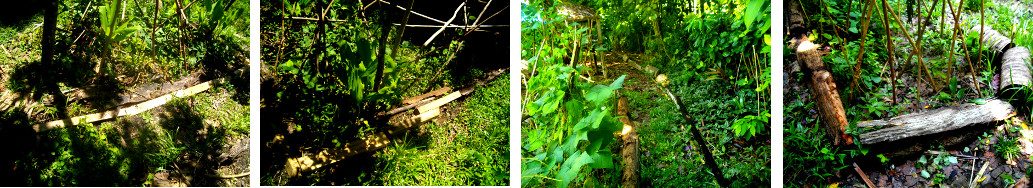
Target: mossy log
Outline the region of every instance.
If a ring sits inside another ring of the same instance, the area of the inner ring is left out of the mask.
[[[1033,79],[1030,68],[1030,51],[1025,47],[1019,47],[1011,48],[1005,52],[1002,58],[1000,73],[1001,79],[997,96],[1004,99],[1012,99],[1023,98],[1029,95],[1028,91]]]
[[[862,144],[871,144],[894,141],[906,138],[927,135],[960,129],[969,126],[982,124],[1004,120],[1015,115],[1015,111],[1013,106],[1007,102],[997,99],[988,99],[984,104],[968,103],[890,118],[885,120],[875,120],[856,123],[858,127],[887,126],[886,128],[866,133],[859,136],[859,142]]]

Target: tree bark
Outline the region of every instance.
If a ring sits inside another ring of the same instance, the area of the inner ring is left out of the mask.
[[[621,150],[621,155],[623,158],[622,162],[623,166],[622,187],[629,188],[638,187],[639,183],[639,178],[638,173],[640,168],[639,163],[639,153],[638,149],[639,143],[637,132],[635,129],[634,123],[629,120],[627,113],[629,111],[628,103],[626,97],[621,97],[618,102],[617,111],[620,116],[619,121],[623,123],[623,128],[621,136],[623,143]]]
[[[845,116],[845,110],[841,101],[837,86],[831,74],[826,68],[820,57],[824,52],[818,50],[818,45],[812,44],[805,35],[797,39],[799,44],[794,46],[798,61],[804,64],[805,74],[809,74],[810,80],[810,91],[815,102],[826,132],[834,145],[847,145],[853,143],[852,137],[846,134],[845,131],[849,124]]]
[[[385,67],[385,55],[386,50],[387,36],[390,30],[390,24],[387,19],[387,14],[381,9],[380,23],[381,25],[381,34],[379,42],[379,50],[377,60],[378,63],[376,75],[374,83],[374,92],[377,92],[381,89],[384,75],[383,76],[383,72]]]
[[[1005,36],[999,32],[987,26],[984,26],[982,34],[980,38],[984,46],[987,47],[995,53],[999,54],[1015,46],[1014,45],[1011,39]],[[980,32],[980,26],[973,26],[968,32]]]
[[[57,109],[59,118],[67,118],[67,111],[66,106],[67,98],[61,92],[59,87],[57,78],[59,74],[54,68],[57,67],[54,62],[54,48],[56,41],[56,28],[58,12],[58,5],[59,1],[55,0],[50,0],[45,2],[44,28],[41,42],[42,46],[41,58],[42,68],[47,69],[43,71],[47,74],[53,76],[44,80],[44,90],[48,91],[54,97],[54,101]]]
[[[1033,79],[1030,68],[1030,51],[1025,47],[1017,47],[1009,49],[1005,52],[1002,58],[1000,74],[1001,82],[999,86],[998,95],[999,97],[1007,99],[1017,99],[1027,97],[1029,88]]]
[[[894,141],[906,138],[926,135],[944,132],[959,129],[969,126],[1004,120],[1015,115],[1015,111],[1011,104],[1002,100],[996,99],[989,99],[983,104],[969,103],[895,117],[885,120],[875,120],[856,123],[858,127],[885,126],[892,126],[860,135],[860,143],[865,144],[871,144]]]

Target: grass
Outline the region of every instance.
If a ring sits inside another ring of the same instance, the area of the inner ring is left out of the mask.
[[[442,186],[469,185],[482,185],[505,186],[509,182],[508,113],[509,105],[506,99],[509,95],[509,75],[502,75],[488,85],[479,89],[461,104],[452,104],[450,109],[460,110],[456,116],[442,123],[429,123],[422,126],[428,135],[424,136],[408,135],[402,143],[396,142],[376,155],[383,156],[377,160],[383,166],[375,178],[386,186],[425,185]]]
[[[683,73],[672,73],[669,78],[674,78],[673,83],[693,83],[673,87],[672,92],[681,97],[691,114],[695,114],[690,122],[685,122],[672,102],[658,92],[650,91],[629,91],[624,95],[629,97],[629,105],[647,113],[638,118],[644,121],[639,133],[640,137],[641,177],[651,186],[663,187],[680,186],[716,186],[715,180],[706,166],[701,149],[695,141],[691,141],[690,123],[697,124],[726,177],[734,182],[731,186],[761,186],[770,181],[770,144],[766,142],[766,132],[761,132],[753,140],[740,140],[734,137],[729,125],[739,117],[738,113],[746,113],[744,109],[733,103],[735,95],[724,95],[723,83],[716,81],[703,81],[692,78],[688,80],[678,75]],[[746,100],[744,106],[750,106],[757,101]]]
[[[13,163],[21,168],[15,172],[26,180],[18,182],[6,182],[5,184],[33,186],[138,186],[150,184],[153,173],[176,170],[175,162],[191,161],[180,157],[185,155],[201,156],[210,155],[220,149],[230,137],[247,137],[247,123],[239,127],[240,122],[248,122],[247,110],[249,106],[230,101],[222,102],[213,99],[224,97],[228,92],[204,92],[191,98],[176,99],[159,109],[148,111],[133,117],[126,117],[100,123],[89,123],[50,131],[40,135],[34,146],[27,146],[25,155],[17,155]],[[218,181],[199,177],[192,181],[193,185],[221,185]],[[222,126],[206,125],[205,120],[212,120],[212,123],[232,126]],[[29,122],[26,120],[14,117],[14,121]],[[27,127],[29,123],[17,123]],[[206,134],[196,134],[200,130]]]

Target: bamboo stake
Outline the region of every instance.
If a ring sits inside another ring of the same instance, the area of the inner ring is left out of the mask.
[[[891,105],[896,105],[897,100],[896,99],[897,94],[896,89],[897,91],[896,84],[897,80],[895,68],[895,59],[894,55],[893,42],[890,37],[891,36],[890,32],[891,30],[888,24],[888,15],[887,11],[888,7],[885,1],[882,1],[883,4],[881,13],[883,20],[882,22],[885,29],[885,35],[886,45],[889,52],[889,59],[888,63],[890,64],[891,72],[891,84],[892,100]]]

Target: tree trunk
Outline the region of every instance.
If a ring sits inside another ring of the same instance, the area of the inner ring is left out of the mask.
[[[374,84],[374,92],[378,92],[382,86],[383,77],[384,77],[383,73],[385,66],[385,54],[386,50],[385,45],[387,42],[387,36],[390,30],[390,24],[387,20],[387,13],[382,13],[380,17],[381,33],[379,43],[379,50],[377,58],[378,65],[375,79]],[[379,5],[383,3],[378,2]]]
[[[57,109],[59,118],[67,118],[67,111],[66,106],[67,98],[62,94],[58,85],[58,80],[59,72],[55,71],[56,66],[54,62],[54,48],[56,41],[56,28],[58,12],[58,0],[50,0],[45,2],[44,28],[41,41],[42,45],[41,63],[45,73],[52,76],[44,80],[44,90],[48,91],[54,97],[54,101]]]
[[[1002,100],[994,99],[990,99],[983,104],[969,103],[932,110],[919,113],[905,115],[892,118],[885,120],[875,120],[856,123],[858,127],[885,126],[892,126],[860,135],[860,143],[865,144],[873,144],[883,142],[888,142],[906,138],[926,135],[954,130],[969,126],[1004,120],[1015,115],[1015,111],[1012,105]]]

